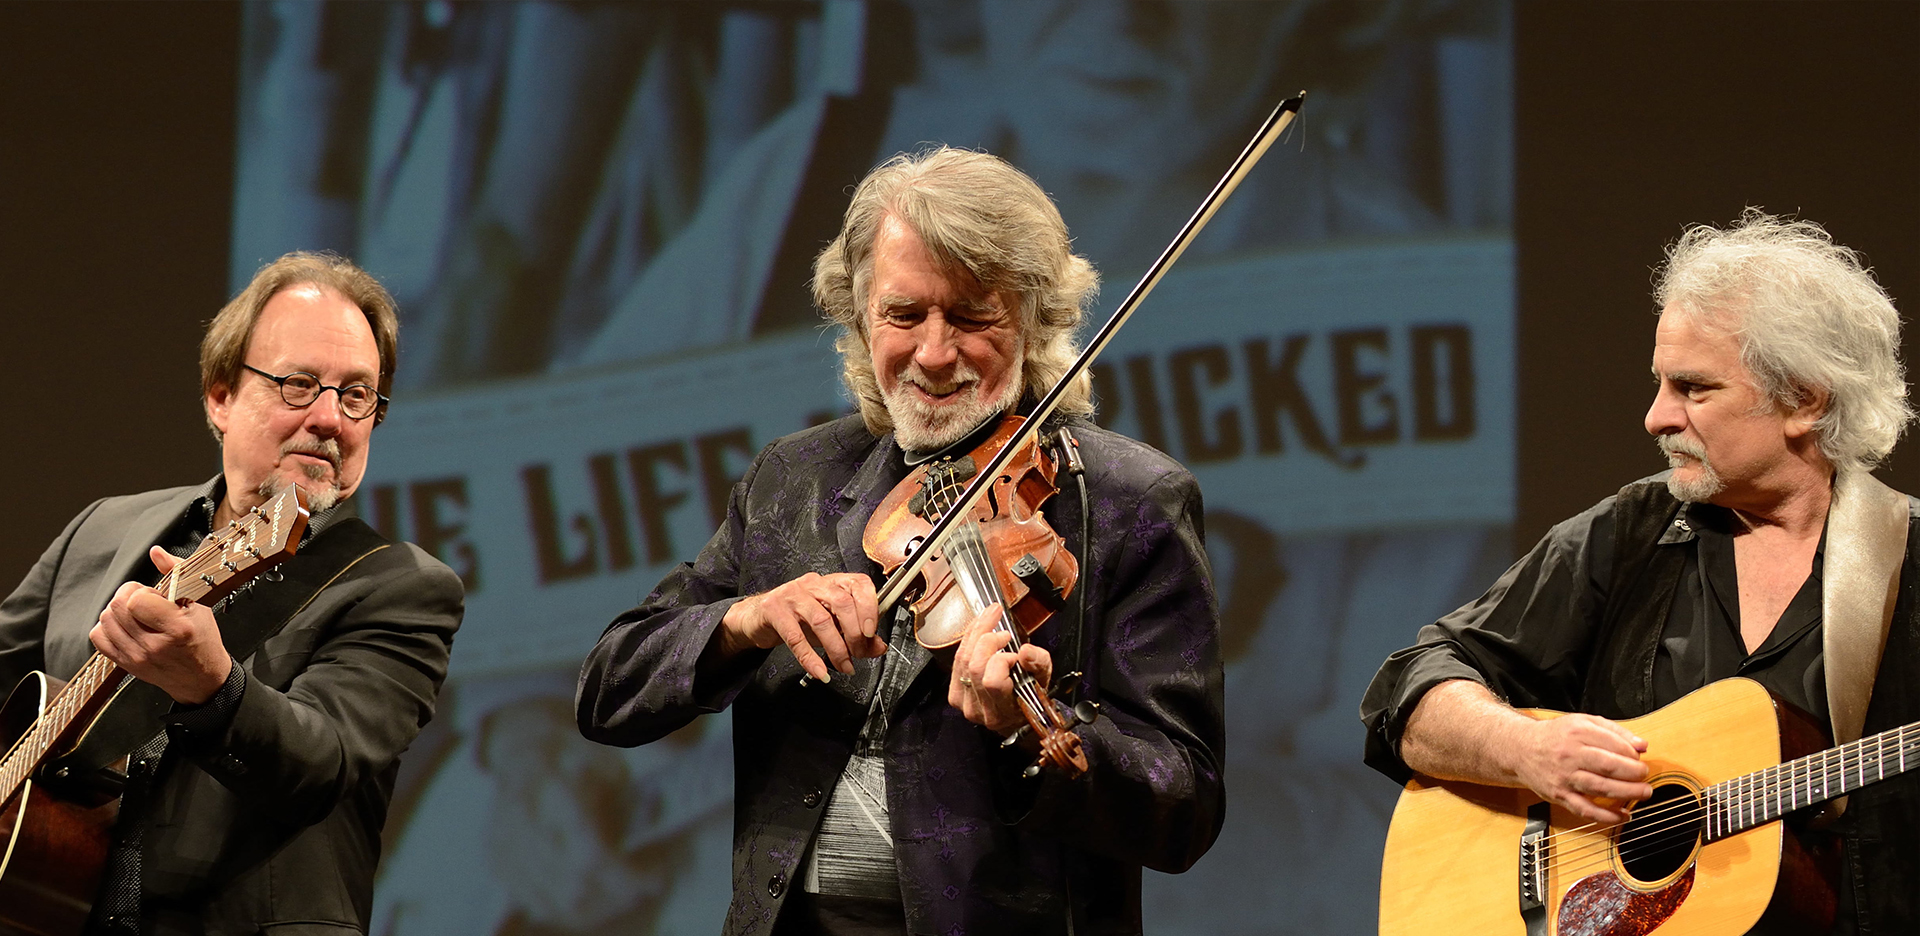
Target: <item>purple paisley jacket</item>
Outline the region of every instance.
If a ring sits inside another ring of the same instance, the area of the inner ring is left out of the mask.
[[[946,936],[1065,933],[1071,911],[1074,934],[1139,934],[1141,868],[1183,872],[1209,849],[1223,823],[1224,703],[1216,605],[1201,530],[1201,495],[1192,476],[1164,454],[1112,432],[1076,423],[1091,494],[1091,561],[1081,556],[1081,587],[1090,588],[1082,664],[1069,666],[1054,641],[1075,600],[1032,638],[1055,654],[1055,670],[1087,672],[1083,693],[1101,704],[1102,717],[1081,729],[1091,769],[1071,782],[1051,770],[1034,780],[1019,777],[1027,756],[999,750],[998,737],[964,719],[946,703],[947,672],[940,660],[923,666],[896,708],[886,738],[887,794],[909,930]],[[854,416],[779,439],[763,451],[733,492],[725,522],[693,563],[676,569],[642,604],[614,619],[585,663],[578,694],[578,724],[589,739],[628,747],[658,739],[701,715],[733,707],[736,772],[733,895],[724,933],[768,934],[863,722],[877,667],[861,660],[853,677],[806,685],[789,650],[749,654],[721,673],[695,666],[731,602],[811,572],[880,571],[862,552],[861,534],[874,507],[908,471],[891,436],[875,439]],[[1071,550],[1080,549],[1079,495],[1063,471],[1062,490],[1043,509]]]

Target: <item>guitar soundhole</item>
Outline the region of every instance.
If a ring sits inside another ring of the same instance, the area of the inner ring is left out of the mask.
[[[1693,853],[1703,827],[1703,813],[1694,790],[1679,784],[1656,785],[1652,798],[1636,805],[1632,816],[1617,832],[1616,845],[1622,866],[1629,877],[1641,882],[1655,882],[1665,879],[1680,869]]]

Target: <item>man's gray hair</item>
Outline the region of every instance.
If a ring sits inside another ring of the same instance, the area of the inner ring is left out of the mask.
[[[855,190],[840,233],[816,258],[812,285],[816,306],[843,330],[835,345],[842,358],[843,377],[869,429],[878,436],[893,428],[873,367],[867,332],[867,312],[875,240],[886,216],[893,215],[919,235],[934,258],[950,275],[966,274],[986,289],[1017,297],[1026,396],[1038,397],[1060,379],[1080,352],[1073,334],[1098,286],[1098,275],[1087,260],[1073,254],[1066,226],[1055,205],[1032,179],[997,156],[940,146],[913,154],[899,154],[871,171]],[[1084,374],[1060,397],[1060,412],[1089,416],[1093,411],[1089,376]]]
[[[1867,469],[1887,457],[1913,416],[1899,354],[1900,322],[1892,302],[1854,251],[1838,243],[1816,222],[1786,220],[1749,207],[1738,222],[1724,230],[1701,224],[1686,231],[1669,250],[1655,290],[1661,307],[1680,307],[1704,325],[1737,337],[1744,364],[1771,405],[1792,409],[1820,390],[1827,394],[1827,405],[1813,427],[1822,453],[1838,469]]]

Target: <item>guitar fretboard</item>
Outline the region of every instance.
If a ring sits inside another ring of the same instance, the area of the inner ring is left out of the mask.
[[[1862,739],[1711,786],[1703,793],[1706,805],[1706,841],[1714,841],[1779,818],[1798,809],[1818,804],[1920,766],[1920,722],[1875,734]]]
[[[205,540],[193,553],[180,561],[152,587],[171,600],[211,603],[233,591],[257,572],[292,555],[308,522],[304,494],[295,486],[275,496],[268,504],[257,506]],[[119,690],[129,674],[96,651],[0,760],[0,805],[11,801],[29,777],[40,770],[77,718],[94,716]]]
[[[53,746],[77,717],[97,707],[115,694],[128,674],[96,650],[66,685],[60,690],[42,715],[15,743],[0,763],[0,802],[10,801],[24,783],[45,761]],[[170,572],[155,585],[156,590],[164,591],[171,586],[172,576]]]

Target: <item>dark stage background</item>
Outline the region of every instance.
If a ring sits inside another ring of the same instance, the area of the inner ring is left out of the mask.
[[[1895,3],[1723,3],[1625,4],[1521,2],[1512,9],[1512,236],[1517,296],[1511,390],[1493,403],[1511,408],[1513,463],[1488,469],[1512,477],[1511,546],[1501,525],[1485,540],[1494,560],[1516,553],[1554,522],[1661,465],[1639,424],[1653,385],[1646,372],[1653,322],[1649,280],[1663,248],[1689,222],[1727,222],[1749,204],[1817,220],[1868,257],[1900,305],[1920,294],[1920,6]],[[49,4],[0,2],[0,192],[0,294],[14,362],[0,377],[17,428],[0,463],[0,513],[10,534],[0,546],[0,579],[21,575],[68,518],[97,496],[201,480],[217,467],[217,451],[202,425],[194,363],[200,324],[232,293],[245,11],[234,3]],[[1190,878],[1199,894],[1241,893],[1268,911],[1226,913],[1220,896],[1179,901],[1183,879],[1160,879],[1160,918],[1188,904],[1186,931],[1341,932],[1371,918],[1371,842],[1314,842],[1311,835],[1348,828],[1297,802],[1299,824],[1262,831],[1285,842],[1286,855],[1269,864],[1253,846],[1217,851]],[[429,758],[457,748],[447,732],[507,731],[496,719],[450,715],[421,746]],[[467,699],[541,698],[544,676],[523,688],[504,678],[477,680]],[[1229,824],[1266,818],[1252,782],[1233,788]],[[1897,456],[1882,474],[1900,489],[1920,490],[1920,455]],[[1404,641],[1423,620],[1368,621],[1382,647]],[[1293,851],[1339,856],[1324,878],[1299,877]],[[1262,675],[1232,668],[1230,706],[1246,705]],[[407,925],[408,903],[388,892],[386,932],[436,931]],[[1132,284],[1122,264],[1105,264],[1109,304]],[[1326,880],[1347,881],[1320,902],[1255,895],[1327,889]],[[1370,776],[1369,804],[1391,803],[1387,782]],[[519,908],[497,930],[541,919],[539,909]],[[1288,171],[1278,149],[1261,172]],[[1312,75],[1280,79],[1314,89]],[[1310,551],[1311,536],[1287,545]],[[1358,696],[1332,706],[1351,712]]]

